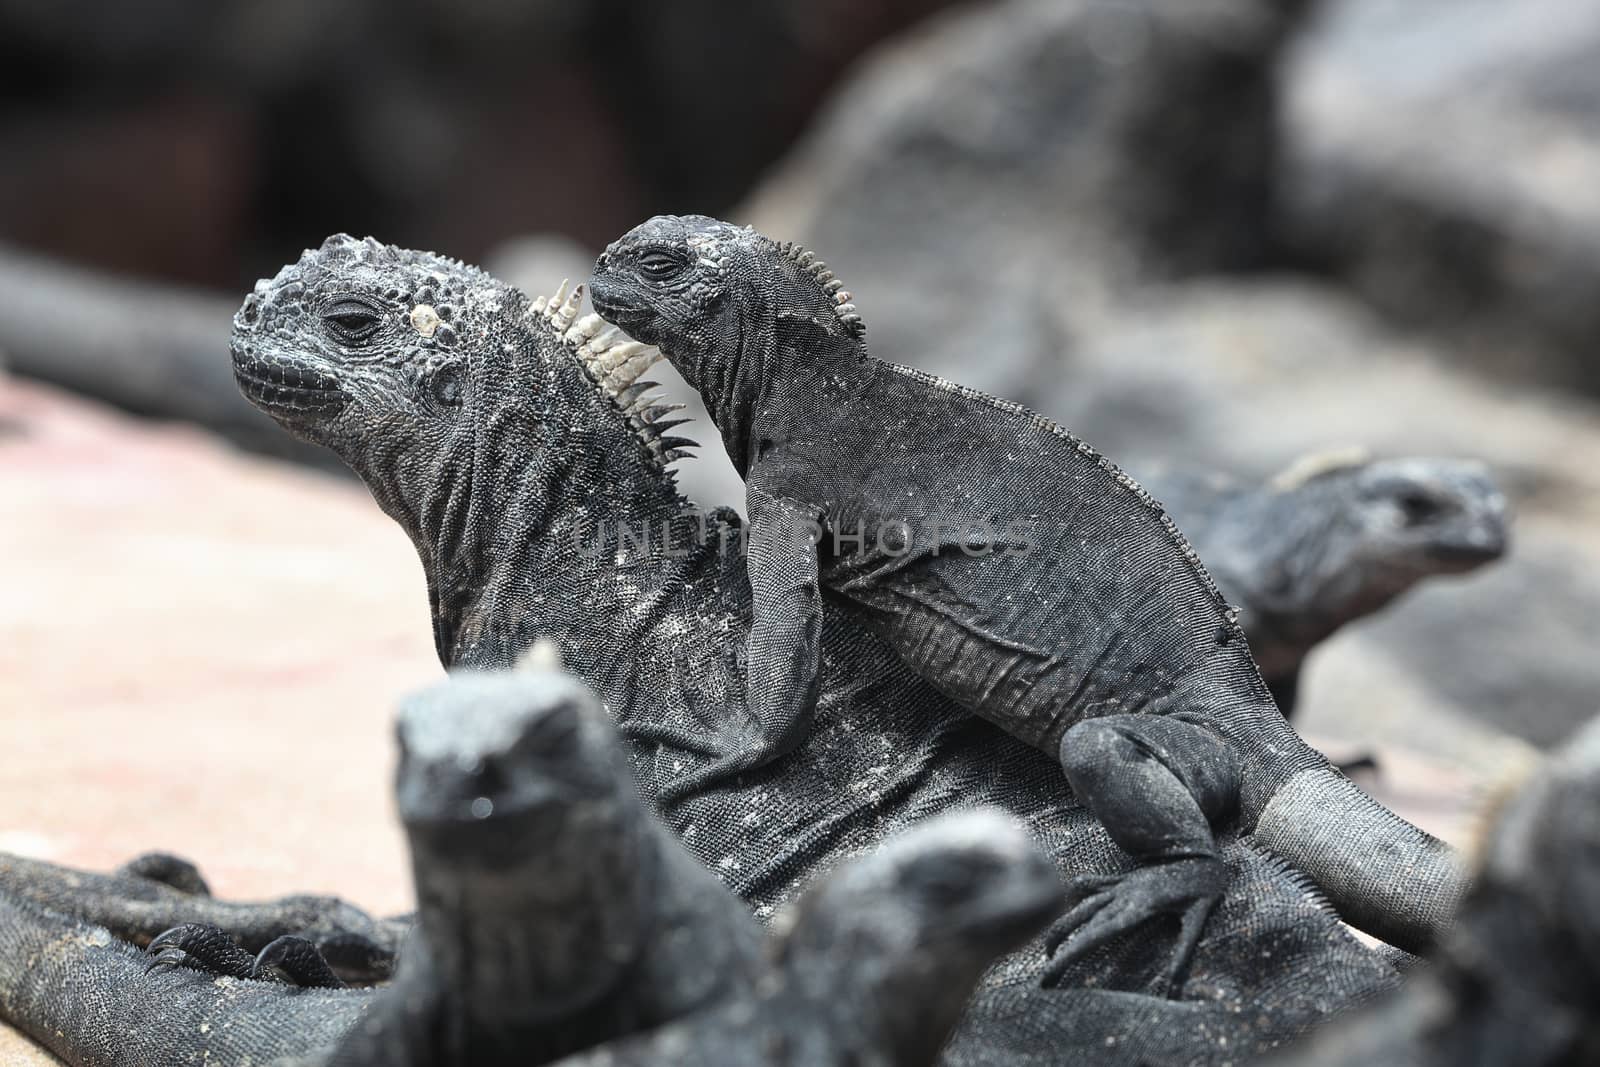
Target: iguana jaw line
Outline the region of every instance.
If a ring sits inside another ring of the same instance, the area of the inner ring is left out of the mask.
[[[682,403],[664,402],[659,394],[650,393],[659,383],[640,379],[644,372],[663,358],[660,350],[629,338],[619,327],[608,324],[596,314],[579,315],[584,286],[580,283],[568,290],[568,280],[564,278],[552,297],[535,297],[527,315],[546,324],[560,344],[574,355],[600,394],[627,418],[628,425],[661,467],[692,454],[693,441],[668,435],[669,430],[690,420],[666,418],[685,407]]]
[[[352,399],[333,372],[318,366],[314,360],[259,355],[254,344],[242,339],[236,328],[230,347],[231,362],[236,383],[248,400],[278,418],[296,422],[308,422],[332,418],[342,412]]]

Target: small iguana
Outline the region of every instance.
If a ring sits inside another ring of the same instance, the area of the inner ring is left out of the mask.
[[[1180,526],[1230,603],[1236,607],[1253,656],[1280,709],[1288,716],[1294,711],[1302,664],[1314,646],[1348,623],[1380,610],[1427,577],[1468,572],[1502,557],[1507,549],[1510,515],[1506,498],[1481,462],[1455,459],[1415,457],[1373,460],[1355,451],[1309,455],[1259,487],[1220,479],[1162,478],[1145,481]]]
[[[1072,789],[1142,867],[1078,904],[1079,937],[1091,946],[1160,910],[1184,916],[1174,966],[1183,966],[1226,882],[1209,823],[1236,813],[1243,830],[1310,876],[1352,924],[1410,951],[1421,950],[1444,927],[1464,886],[1453,850],[1373,801],[1296,736],[1272,701],[1232,610],[1171,520],[1137,483],[1064,429],[1021,407],[869,355],[852,296],[811,252],[711,218],[661,216],[636,227],[600,255],[590,286],[599,315],[662,352],[701,395],[747,488],[753,617],[747,656],[760,736],[735,737],[718,755],[722,769],[736,773],[786,753],[811,730],[822,607],[848,601],[901,658],[951,699],[1061,760]]]
[[[795,1062],[931,1062],[983,969],[999,954],[1036,933],[1061,907],[1061,876],[1014,821],[990,810],[940,818],[847,865],[803,895],[763,948],[763,934],[748,910],[692,858],[642,805],[625,755],[592,694],[564,673],[530,671],[495,674],[462,673],[405,701],[399,723],[398,803],[410,845],[420,910],[392,986],[341,990],[309,941],[281,937],[253,956],[217,925],[194,921],[162,934],[143,955],[101,927],[0,894],[0,1017],[14,1021],[70,1064],[139,1065],[208,1061],[420,1067],[538,1063],[684,1020],[698,1041],[717,1033],[737,1042],[720,1053],[750,1061],[776,1039],[813,1058]],[[277,970],[303,980],[300,990],[276,977]]]
[[[999,953],[1025,943],[1061,909],[1060,875],[1014,821],[991,809],[946,814],[919,825],[822,880],[774,923],[770,970],[747,995],[648,1034],[601,1046],[562,1062],[562,1067],[622,1067],[677,1063],[719,1067],[775,1062],[795,1067],[913,1067],[934,1062],[982,974]]]
[[[908,669],[867,629],[849,604],[830,612],[820,631],[822,678],[814,728],[793,753],[730,782],[692,785],[705,746],[751,725],[743,649],[752,628],[750,588],[735,514],[697,509],[674,487],[660,412],[639,376],[654,355],[580,312],[578,294],[538,301],[457,260],[338,235],[255,287],[236,316],[231,350],[242,391],[293,433],[331,449],[354,468],[415,544],[427,585],[439,656],[447,666],[510,666],[538,636],[557,641],[567,667],[596,690],[627,741],[640,787],[681,841],[764,919],[792,899],[812,877],[953,805],[994,805],[1021,820],[1066,875],[1099,881],[1128,871],[1128,857],[1062,785],[1058,762],[969,715]],[[1166,939],[1129,937],[1087,953],[1076,936],[1051,956],[1035,947],[1002,958],[953,1038],[948,1063],[980,1064],[1086,1042],[1101,1063],[1222,1063],[1270,1046],[1397,981],[1388,960],[1351,937],[1301,875],[1227,829],[1222,836],[1229,886],[1181,986],[1160,986],[1171,954]],[[1079,986],[1116,992],[1090,998]],[[1271,991],[1306,990],[1287,1001]]]
[[[1600,1063],[1600,721],[1593,720],[1530,776],[1520,791],[1504,801],[1483,851],[1474,887],[1465,898],[1458,919],[1425,966],[1417,968],[1401,989],[1371,1009],[1330,1025],[1272,1063],[1280,1067],[1566,1067]]]
[[[626,756],[593,694],[569,674],[521,669],[508,674],[463,672],[407,701],[399,715],[401,758],[397,801],[406,826],[417,890],[419,930],[407,947],[393,986],[374,1006],[334,1059],[338,1064],[538,1064],[622,1035],[650,1029],[726,998],[745,997],[760,975],[762,931],[743,905],[684,850],[642,803]]]

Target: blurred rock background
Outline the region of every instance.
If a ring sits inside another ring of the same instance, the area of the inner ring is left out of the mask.
[[[1378,453],[1471,455],[1490,462],[1519,512],[1511,558],[1477,576],[1433,583],[1315,653],[1301,692],[1303,729],[1338,753],[1377,748],[1385,770],[1375,790],[1424,823],[1461,838],[1474,792],[1595,713],[1600,684],[1600,363],[1600,0],[788,0],[645,2],[158,0],[137,5],[0,0],[0,352],[17,378],[0,384],[0,649],[0,846],[99,867],[158,844],[193,854],[225,893],[328,889],[386,909],[403,878],[381,788],[393,696],[434,673],[419,572],[402,538],[322,456],[295,445],[235,395],[225,353],[229,317],[251,282],[341,229],[477,261],[532,291],[584,274],[602,244],[656,211],[722,214],[814,247],[856,294],[876,356],[924,366],[1055,415],[1132,471],[1267,475],[1307,452],[1358,444]],[[703,502],[737,502],[740,492],[709,428],[698,425],[704,458],[683,464],[682,481]],[[207,434],[300,463],[295,467],[234,455]],[[181,430],[98,411],[95,403],[189,425]]]

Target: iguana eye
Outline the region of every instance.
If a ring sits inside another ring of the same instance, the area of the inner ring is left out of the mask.
[[[1404,493],[1399,499],[1400,509],[1407,525],[1419,525],[1436,517],[1444,510],[1440,502],[1424,494],[1415,491]]]
[[[359,344],[372,336],[382,324],[382,318],[378,312],[364,303],[353,301],[342,301],[333,305],[322,313],[321,319],[328,332],[337,340],[346,344]]]
[[[642,254],[638,261],[640,272],[647,278],[657,281],[668,280],[682,271],[687,265],[686,257],[664,250],[652,250]]]
[[[459,407],[464,401],[464,385],[461,364],[451,363],[443,366],[433,373],[428,383],[428,389],[434,400],[443,405],[451,407]]]

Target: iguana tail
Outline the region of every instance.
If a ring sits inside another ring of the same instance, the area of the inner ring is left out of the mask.
[[[1251,839],[1284,858],[1312,878],[1347,922],[1386,942],[1414,953],[1427,949],[1448,924],[1467,886],[1464,863],[1453,848],[1393,813],[1321,759],[1290,774],[1260,807]]]

